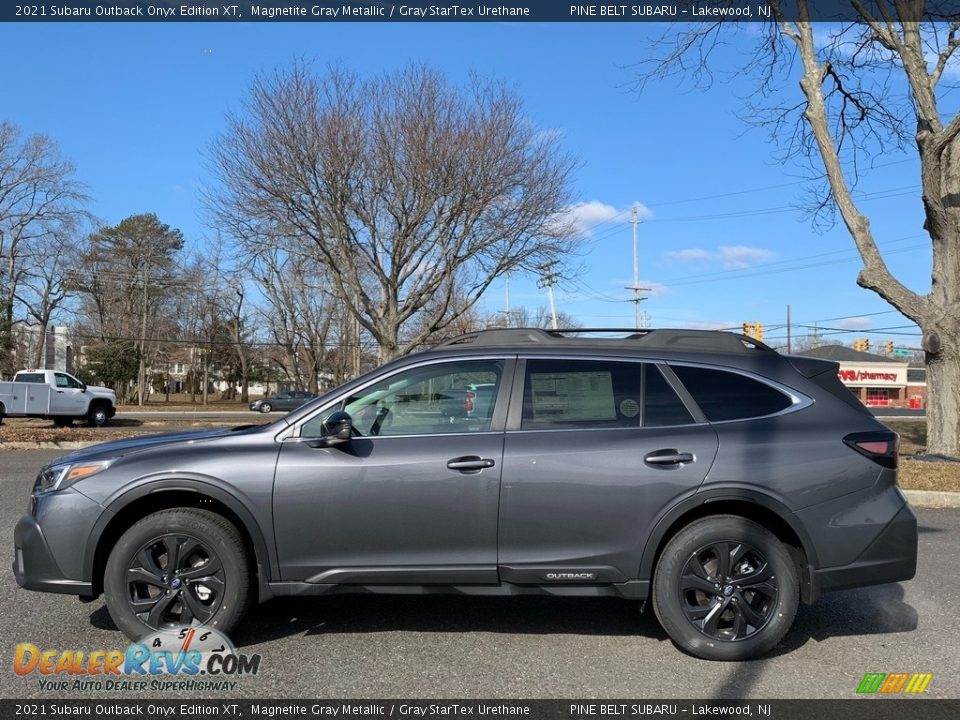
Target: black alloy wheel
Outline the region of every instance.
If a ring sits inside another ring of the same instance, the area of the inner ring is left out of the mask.
[[[680,601],[688,621],[700,632],[713,640],[736,641],[748,638],[764,628],[769,621],[779,598],[779,591],[773,569],[762,553],[745,543],[732,541],[720,541],[703,546],[692,554],[684,567],[679,581]]]
[[[799,601],[798,562],[779,538],[759,523],[743,517],[723,514],[697,519],[679,530],[665,545],[654,570],[652,593],[653,609],[660,623],[677,646],[694,656],[709,660],[729,661],[755,658],[771,650],[784,638],[794,619]]]
[[[196,508],[178,507],[152,513],[142,518],[125,531],[112,547],[104,572],[103,589],[110,615],[119,628],[133,641],[158,630],[176,627],[203,625],[228,633],[238,624],[251,602],[255,578],[243,539],[237,527],[220,514]]]
[[[145,625],[155,629],[205,623],[210,620],[222,604],[225,585],[223,567],[216,553],[198,538],[182,534],[168,534],[149,541],[134,556],[127,570],[128,586],[128,601],[133,612]]]

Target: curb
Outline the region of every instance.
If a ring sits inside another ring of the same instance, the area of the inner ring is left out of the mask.
[[[903,490],[903,492],[912,506],[924,508],[960,508],[960,492],[936,491],[908,490]]]

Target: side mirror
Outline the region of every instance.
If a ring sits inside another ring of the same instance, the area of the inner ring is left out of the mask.
[[[335,411],[323,424],[323,433],[321,437],[323,441],[324,446],[329,447],[341,444],[350,440],[353,435],[353,427],[351,415],[343,411]]]
[[[86,392],[87,388],[87,384],[81,381],[81,392]]]

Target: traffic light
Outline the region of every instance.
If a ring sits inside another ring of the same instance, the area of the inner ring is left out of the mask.
[[[870,348],[870,342],[868,338],[864,338],[862,342],[863,344],[863,350],[867,352]]]
[[[763,324],[758,322],[759,323],[754,323],[754,334],[753,336],[756,340],[761,341],[763,340],[763,333],[764,331]]]
[[[753,324],[749,322],[742,322],[742,329],[743,335],[748,337],[752,337]]]
[[[853,349],[857,351],[864,351],[864,345],[863,347],[864,340],[857,338],[859,339],[854,340],[853,345]]]
[[[885,342],[885,350],[886,354],[891,355],[894,353],[894,343],[891,339]]]

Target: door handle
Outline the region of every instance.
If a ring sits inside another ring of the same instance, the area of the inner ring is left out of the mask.
[[[64,394],[64,391],[62,390],[57,390],[56,393],[59,394]]]
[[[645,463],[657,466],[671,466],[675,467],[687,463],[694,462],[695,458],[692,453],[680,452],[675,449],[662,449],[647,454],[643,457]]]
[[[482,458],[478,456],[464,456],[450,459],[445,466],[450,469],[463,471],[474,470],[479,470],[495,466],[495,461],[491,459]]]

